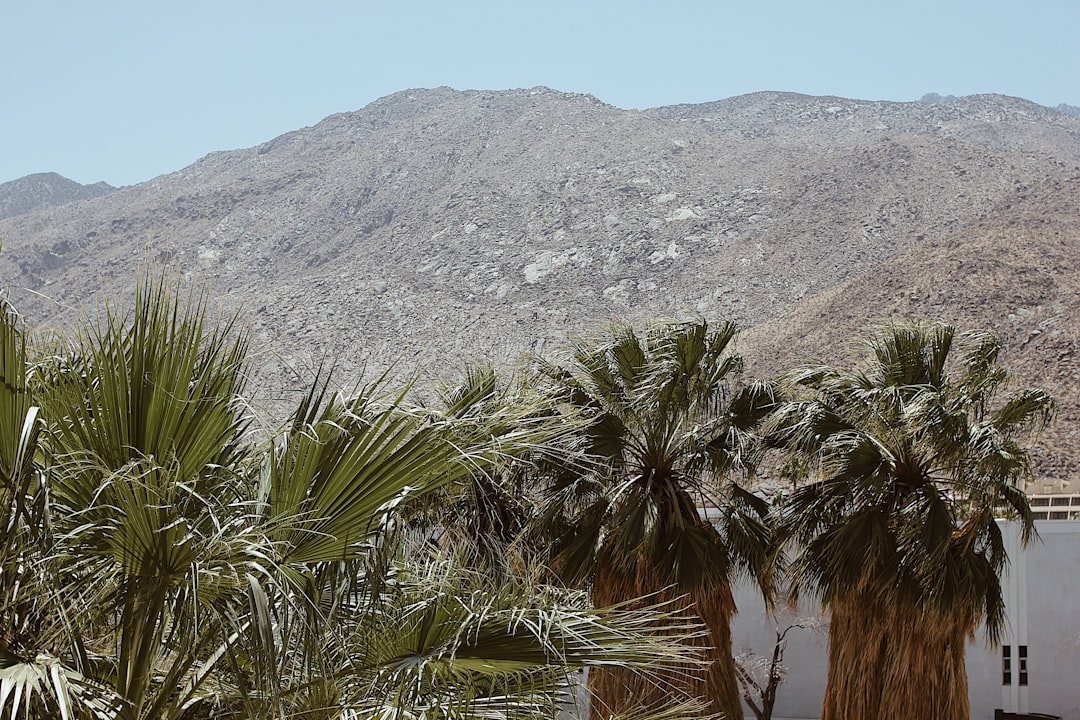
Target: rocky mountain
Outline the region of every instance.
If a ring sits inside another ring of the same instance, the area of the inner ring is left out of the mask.
[[[1080,492],[1080,309],[1080,173],[1067,178],[1042,179],[977,222],[907,248],[869,270],[804,299],[790,309],[748,329],[740,340],[751,374],[765,377],[784,370],[794,360],[843,362],[858,351],[849,342],[866,326],[868,320],[907,317],[943,318],[961,328],[991,328],[1007,340],[1003,361],[1025,385],[1044,387],[1054,393],[1058,407],[1057,421],[1044,433],[1036,454],[1041,472],[1032,489],[1039,492]]]
[[[104,182],[87,185],[81,184],[52,172],[32,174],[12,181],[0,183],[0,219],[6,218],[76,201],[100,197],[117,189]]]
[[[1080,171],[1080,120],[1021,99],[988,95],[937,102],[893,103],[763,92],[710,103],[631,111],[543,88],[494,92],[441,89],[404,91],[249,149],[211,154],[183,170],[85,202],[51,208],[3,221],[0,281],[30,323],[38,327],[65,326],[81,311],[130,298],[138,268],[157,268],[202,283],[227,308],[242,312],[259,347],[258,385],[266,397],[277,397],[324,357],[337,358],[343,379],[390,365],[450,373],[468,357],[510,358],[523,350],[551,353],[568,334],[587,331],[615,314],[635,319],[688,314],[735,318],[749,328],[742,344],[754,372],[773,373],[805,354],[838,360],[845,341],[875,319],[897,313],[941,316],[1003,332],[1022,381],[1046,385],[1060,398],[1060,419],[1040,460],[1040,473],[1060,484],[1077,475],[1079,402],[1076,377]]]

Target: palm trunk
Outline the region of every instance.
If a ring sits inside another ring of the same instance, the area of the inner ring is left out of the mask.
[[[730,587],[724,585],[693,594],[695,609],[709,631],[707,657],[710,663],[705,676],[705,690],[704,697],[708,703],[707,712],[712,715],[722,716],[728,720],[743,720],[743,711],[732,649],[731,619],[737,611]]]
[[[153,579],[141,584],[138,579],[128,579],[130,597],[125,599],[122,615],[117,692],[129,705],[135,717],[140,717],[147,697],[154,666],[161,648],[162,619],[165,605],[167,586],[164,582],[156,583]]]
[[[892,650],[885,666],[885,684],[882,690],[881,717],[887,720],[905,718],[926,718],[936,720],[970,720],[970,711],[965,657],[967,641],[974,636],[974,624],[969,613],[957,612],[954,617],[943,618],[932,612],[913,613],[910,609],[894,607],[890,615],[889,633]]]
[[[880,720],[881,693],[884,658],[888,651],[885,614],[881,600],[870,592],[860,589],[830,604],[829,650],[827,683],[821,720]]]
[[[591,696],[589,720],[603,720],[631,708],[658,710],[686,701],[696,702],[704,707],[704,714],[721,715],[728,720],[743,720],[742,706],[737,683],[731,646],[730,620],[736,611],[730,588],[725,586],[691,593],[689,597],[666,584],[660,575],[643,563],[639,563],[638,571],[630,577],[612,567],[611,562],[602,562],[597,571],[591,593],[594,606],[603,607],[645,596],[645,600],[633,605],[639,607],[667,602],[676,607],[683,603],[687,621],[706,627],[708,632],[688,642],[701,649],[708,666],[665,669],[648,673],[617,668],[592,668],[587,677]]]
[[[891,599],[887,594],[864,588],[830,604],[831,619],[828,679],[821,720],[909,720],[914,717],[929,720],[969,720],[970,714],[965,659],[966,645],[975,628],[969,613],[961,613],[955,618],[943,618],[934,613]]]

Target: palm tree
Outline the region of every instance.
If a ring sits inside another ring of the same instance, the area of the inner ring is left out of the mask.
[[[197,302],[185,312],[179,297],[147,286],[139,291],[130,324],[111,313],[86,329],[70,353],[46,359],[36,366],[37,394],[47,426],[50,495],[55,511],[51,521],[59,540],[53,555],[91,606],[85,614],[91,632],[102,633],[114,623],[119,654],[93,674],[114,689],[126,717],[174,717],[197,696],[203,678],[197,668],[217,652],[229,633],[217,617],[233,613],[243,578],[235,569],[248,548],[229,530],[247,493],[242,470],[248,453],[243,438],[246,425],[239,402],[244,384],[245,341],[227,325],[211,329],[204,323],[205,307]]]
[[[654,612],[602,615],[583,610],[581,601],[566,594],[470,572],[411,546],[397,511],[427,494],[470,482],[473,474],[501,461],[515,441],[530,446],[529,428],[506,429],[497,445],[462,441],[471,433],[431,411],[403,406],[400,394],[387,397],[376,384],[350,398],[311,391],[274,445],[262,468],[256,504],[275,554],[267,581],[251,585],[252,616],[272,621],[249,622],[236,654],[262,660],[237,669],[240,717],[382,718],[421,714],[435,718],[480,717],[494,711],[505,717],[548,717],[563,697],[571,669],[596,664],[658,662],[671,648],[638,630],[645,621],[664,623],[668,638],[687,634],[676,618]]]
[[[461,446],[490,445],[494,451],[489,462],[478,464],[466,479],[429,495],[412,520],[416,525],[425,527],[429,536],[437,536],[438,544],[469,564],[483,569],[494,578],[512,579],[514,575],[536,567],[544,551],[533,528],[538,506],[541,466],[560,460],[560,440],[580,428],[559,415],[550,395],[537,385],[535,375],[519,372],[501,375],[490,362],[471,362],[454,380],[443,380],[436,386],[437,412],[452,422],[455,435],[452,442]]]
[[[554,543],[554,565],[568,582],[589,584],[595,607],[637,600],[687,603],[686,614],[708,630],[695,640],[709,661],[704,669],[646,675],[613,669],[589,674],[593,718],[603,718],[637,704],[656,709],[680,695],[700,701],[705,712],[741,719],[742,713],[731,650],[730,619],[736,611],[730,585],[741,573],[759,581],[768,598],[770,533],[764,521],[767,505],[733,480],[734,473],[752,470],[752,432],[774,403],[771,388],[758,384],[735,390],[731,382],[742,368],[741,358],[730,350],[737,328],[730,321],[712,325],[702,320],[657,324],[640,335],[625,323],[614,322],[602,337],[574,341],[567,365],[540,362],[541,371],[562,390],[562,400],[590,423],[579,436],[584,460],[563,468],[551,484],[544,522]]]
[[[0,527],[4,531],[0,539],[0,714],[4,713],[9,699],[13,708],[23,707],[28,715],[31,709],[42,715],[68,713],[73,703],[69,701],[61,707],[49,699],[55,691],[77,698],[86,687],[83,676],[71,665],[59,661],[67,649],[63,629],[66,622],[52,611],[58,577],[56,565],[38,561],[54,543],[46,521],[50,512],[43,480],[44,471],[40,454],[43,424],[31,393],[27,347],[14,309],[0,297]]]
[[[508,443],[529,444],[529,430],[505,433],[501,447],[456,430],[453,420],[407,404],[404,390],[389,393],[381,383],[348,395],[328,392],[326,382],[313,384],[287,427],[262,446],[246,432],[243,395],[246,344],[235,325],[210,326],[201,300],[186,306],[175,293],[147,285],[140,290],[130,322],[110,313],[69,346],[58,342],[34,358],[7,305],[0,314],[0,512],[4,521],[0,561],[0,717],[199,720],[210,718],[371,718],[422,712],[435,717],[477,717],[497,701],[520,717],[548,714],[569,669],[592,663],[662,663],[671,650],[638,630],[645,620],[663,622],[675,639],[687,634],[676,619],[650,612],[605,614],[587,610],[572,596],[544,600],[532,587],[506,593],[465,583],[459,568],[444,566],[436,579],[426,561],[396,541],[397,510],[414,498],[463,480],[504,457]]]
[[[983,622],[992,642],[1000,636],[1004,621],[999,576],[1007,560],[997,519],[1003,512],[1018,518],[1025,543],[1035,534],[1032,515],[1018,483],[1029,473],[1030,457],[1022,442],[1050,420],[1054,402],[1045,392],[1026,388],[1001,399],[1009,375],[999,363],[1002,341],[986,331],[960,335],[947,323],[927,322],[889,322],[865,337],[866,360],[853,371],[818,365],[793,372],[786,380],[796,398],[780,407],[765,428],[787,451],[790,463],[804,483],[782,508],[781,534],[793,547],[792,573],[793,591],[815,594],[831,613],[829,671],[822,720],[894,719],[924,717],[958,720],[969,717],[964,655],[966,643]]]

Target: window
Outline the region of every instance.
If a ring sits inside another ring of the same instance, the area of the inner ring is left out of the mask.
[[[1003,685],[1008,686],[1012,685],[1011,658],[1011,645],[1002,645],[1002,659]]]
[[[1027,646],[1025,645],[1018,646],[1019,665],[1018,672],[1019,676],[1018,678],[1020,686],[1028,686]]]

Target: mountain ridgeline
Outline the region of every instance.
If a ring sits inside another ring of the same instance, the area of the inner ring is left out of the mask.
[[[11,217],[76,201],[100,197],[117,189],[103,181],[86,186],[52,172],[28,175],[18,179],[0,184],[0,219]]]
[[[130,300],[139,267],[191,279],[245,321],[260,352],[256,376],[265,397],[277,397],[325,358],[336,359],[341,381],[390,366],[450,374],[468,358],[511,359],[523,351],[553,354],[568,334],[586,333],[614,315],[634,320],[687,315],[735,319],[746,328],[739,344],[750,376],[768,376],[810,358],[841,362],[851,339],[879,318],[928,316],[999,331],[1009,344],[1005,360],[1023,383],[1043,386],[1058,397],[1058,418],[1039,446],[1035,490],[1080,490],[1080,119],[1020,99],[988,95],[899,104],[768,92],[703,104],[630,111],[545,88],[491,92],[438,89],[404,91],[249,149],[214,153],[181,170],[92,199],[11,216],[0,223],[2,284],[31,327],[66,327],[104,303]]]

